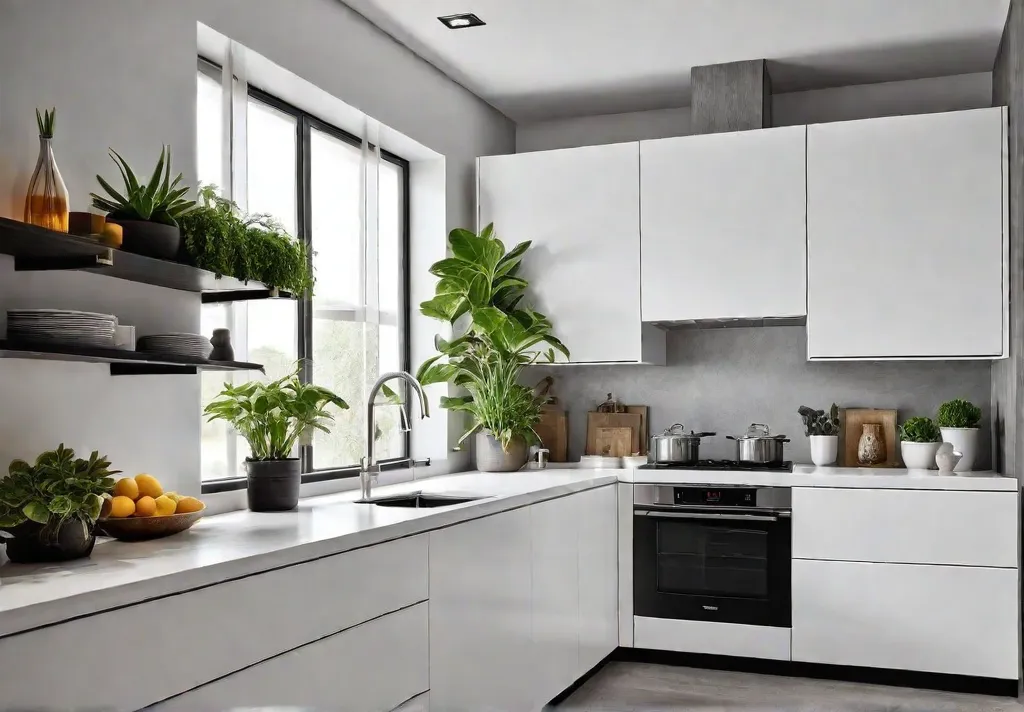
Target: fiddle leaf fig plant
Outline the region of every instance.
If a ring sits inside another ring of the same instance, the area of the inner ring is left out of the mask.
[[[961,399],[954,399],[944,403],[939,407],[936,419],[940,428],[958,428],[963,429],[976,428],[981,419],[981,409],[967,400]]]
[[[802,405],[798,410],[805,427],[805,433],[808,437],[813,436],[834,436],[839,434],[840,422],[837,405],[833,403],[829,411],[817,410]]]
[[[74,450],[61,445],[57,449],[40,454],[32,464],[22,460],[12,460],[7,477],[0,479],[0,529],[9,530],[29,521],[46,526],[44,532],[55,539],[62,523],[70,519],[76,519],[90,526],[99,518],[104,496],[112,493],[115,482],[112,476],[121,471],[110,469],[111,462],[94,450],[88,459],[76,458]]]
[[[556,352],[569,356],[568,348],[554,335],[552,322],[544,315],[523,304],[529,282],[519,275],[522,259],[532,245],[530,241],[521,242],[508,251],[490,223],[478,235],[466,229],[454,229],[447,238],[452,256],[433,264],[429,272],[439,278],[434,297],[420,305],[421,313],[449,324],[459,335],[449,341],[439,336],[434,338],[438,354],[426,360],[418,369],[417,378],[424,385],[447,382],[467,389],[470,395],[442,399],[441,407],[470,413],[475,421],[462,439],[482,428],[494,434],[506,448],[518,436],[532,442],[537,440],[533,428],[539,418],[542,401],[529,389],[517,384],[523,367],[541,361],[554,362]]]
[[[912,417],[899,426],[899,436],[901,441],[919,443],[932,443],[941,441],[941,434],[939,429],[930,417]]]

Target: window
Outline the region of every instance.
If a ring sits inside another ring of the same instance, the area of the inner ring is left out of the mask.
[[[202,333],[223,327],[231,329],[236,358],[264,364],[268,379],[289,374],[297,358],[311,363],[301,376],[335,391],[351,405],[348,411],[336,412],[331,434],[316,433],[312,445],[300,450],[305,481],[356,475],[366,442],[365,402],[369,388],[383,372],[408,368],[407,297],[408,163],[383,151],[376,176],[377,239],[364,241],[361,228],[361,204],[364,198],[364,152],[361,140],[257,89],[249,87],[246,115],[247,210],[271,215],[311,248],[317,283],[312,300],[261,300],[203,305]],[[200,59],[198,76],[197,137],[199,180],[205,184],[223,184],[224,123],[220,69]],[[202,462],[205,492],[244,486],[242,463],[248,454],[247,444],[222,422],[203,423]],[[397,461],[408,457],[408,431],[404,430],[399,406],[379,407],[376,415],[378,459]],[[217,395],[224,380],[224,374],[203,373],[203,404]],[[249,380],[254,374],[231,374],[235,383]]]

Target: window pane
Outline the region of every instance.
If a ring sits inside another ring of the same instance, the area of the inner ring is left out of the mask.
[[[378,263],[379,285],[379,302],[382,323],[398,325],[397,317],[401,296],[400,276],[402,272],[402,265],[400,261],[403,224],[404,198],[403,192],[402,169],[397,165],[382,161],[379,174]]]
[[[359,148],[314,129],[311,133],[311,200],[312,206],[311,225],[317,283],[315,296],[317,308],[346,308],[350,310],[363,304],[361,275],[363,261],[360,247],[361,153]]]
[[[197,161],[198,179],[201,184],[212,184],[224,188],[223,169],[223,101],[220,83],[200,70],[198,75],[197,120]]]

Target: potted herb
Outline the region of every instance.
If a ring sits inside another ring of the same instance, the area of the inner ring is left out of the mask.
[[[978,427],[982,414],[980,408],[964,399],[953,399],[942,404],[939,408],[936,419],[944,442],[950,443],[955,451],[959,451],[963,456],[954,469],[956,471],[970,471],[973,466],[977,451]]]
[[[459,328],[461,335],[449,342],[438,336],[434,340],[439,353],[422,364],[416,376],[423,385],[447,382],[468,391],[468,395],[441,398],[441,407],[467,413],[473,421],[459,441],[460,445],[475,433],[476,468],[481,471],[514,471],[526,464],[529,445],[538,441],[534,428],[540,417],[544,398],[518,383],[523,368],[542,359],[553,361],[556,350],[568,356],[568,349],[554,336],[551,322],[542,314],[521,305],[529,282],[518,276],[521,262],[531,243],[522,242],[506,253],[504,244],[496,237],[490,224],[478,235],[465,229],[454,229],[448,237],[452,257],[433,264],[429,272],[439,278],[434,298],[421,304],[421,313]]]
[[[40,454],[32,465],[20,459],[10,462],[8,477],[0,479],[0,542],[5,543],[8,557],[14,562],[23,563],[61,561],[90,556],[95,542],[95,524],[101,513],[104,496],[112,492],[115,482],[111,476],[120,472],[109,469],[111,462],[94,451],[88,460],[75,457],[75,452],[61,444],[57,449]]]
[[[171,182],[171,154],[169,146],[164,146],[161,151],[156,167],[148,183],[140,183],[130,166],[116,151],[110,150],[110,156],[118,167],[124,183],[123,192],[116,191],[101,175],[95,177],[109,196],[92,193],[93,207],[108,213],[107,221],[121,225],[123,230],[122,250],[166,260],[178,259],[181,242],[178,220],[195,208],[195,203],[184,197],[190,188],[178,186],[182,178],[181,173]]]
[[[243,214],[235,203],[218,195],[215,186],[206,185],[200,189],[197,207],[181,218],[180,225],[187,259],[196,266],[220,275],[226,275],[245,281],[253,280],[298,295],[311,295],[314,282],[309,252],[303,244],[289,235],[278,221],[266,214]]]
[[[929,417],[911,417],[900,426],[899,431],[901,455],[906,467],[910,469],[933,469],[937,466],[935,457],[940,445],[941,435],[938,427]]]
[[[837,404],[833,403],[829,411],[817,410],[802,405],[798,410],[805,427],[805,434],[809,437],[812,463],[818,466],[832,465],[836,462],[838,451],[838,438],[840,423]]]
[[[293,456],[296,445],[308,443],[314,429],[330,432],[326,424],[334,420],[333,416],[326,408],[331,404],[342,410],[349,408],[347,403],[328,389],[300,382],[297,369],[292,374],[272,382],[253,381],[237,386],[226,383],[218,398],[204,408],[209,421],[221,419],[230,424],[249,444],[251,454],[245,461],[248,483],[247,493],[249,509],[253,511],[285,511],[297,507],[301,474],[299,458]]]

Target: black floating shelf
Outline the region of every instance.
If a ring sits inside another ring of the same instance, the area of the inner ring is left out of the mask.
[[[0,358],[47,360],[110,364],[110,375],[144,375],[195,374],[200,371],[263,371],[263,366],[256,363],[205,361],[174,356],[158,355],[113,349],[32,344],[23,344],[15,342],[0,341]]]
[[[262,283],[246,282],[230,277],[219,277],[214,273],[181,263],[157,259],[107,247],[90,238],[66,234],[0,217],[0,253],[14,256],[16,270],[80,270],[135,282],[201,294],[202,302],[209,303],[274,298],[292,298],[291,294],[270,289]]]

